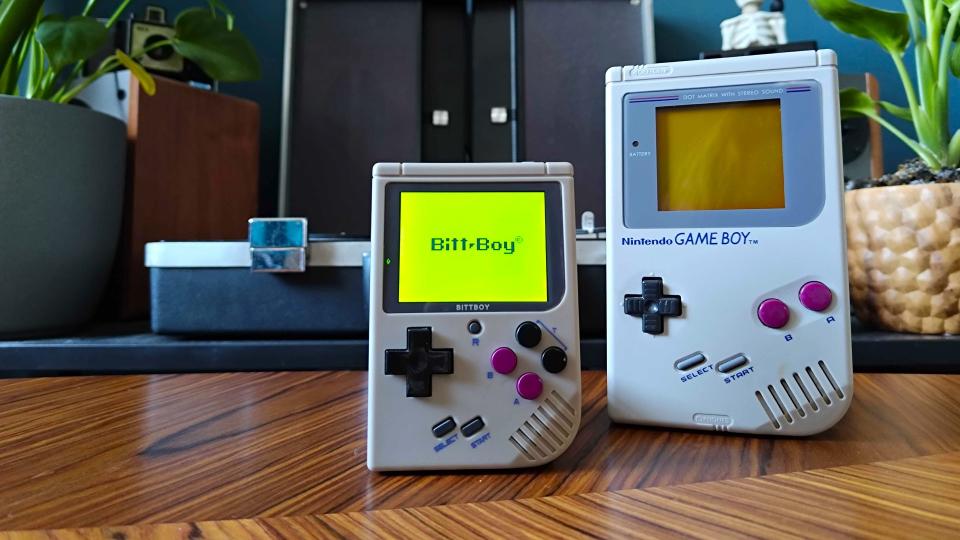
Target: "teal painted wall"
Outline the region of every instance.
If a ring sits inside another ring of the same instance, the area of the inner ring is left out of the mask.
[[[226,0],[237,16],[237,24],[253,41],[263,63],[263,79],[255,82],[223,85],[222,91],[259,102],[262,114],[261,141],[261,192],[272,195],[276,192],[279,163],[282,87],[283,35],[286,2],[282,0]],[[738,13],[734,0],[655,0],[656,42],[659,61],[696,59],[701,50],[714,50],[720,47],[719,22]],[[791,40],[816,40],[821,47],[838,51],[841,71],[852,73],[868,71],[876,75],[879,81],[882,99],[905,105],[904,93],[895,69],[886,53],[873,43],[842,34],[816,15],[805,0],[786,0],[787,32]],[[909,149],[890,134],[884,132],[885,168],[891,170],[900,162],[911,156]],[[151,3],[168,6],[171,18],[180,9],[206,3],[201,0],[135,0],[130,7],[137,13],[142,13],[143,6]],[[860,0],[871,6],[887,9],[902,10],[902,2],[898,0]],[[67,5],[77,12],[84,2],[80,0],[50,0],[47,6]],[[262,216],[272,214],[276,208],[275,198],[268,195],[261,209]],[[960,107],[954,107],[951,113],[951,122],[955,129],[960,123]],[[960,83],[955,79],[951,87],[954,96],[960,95]],[[898,121],[898,125],[911,132],[910,126]],[[912,54],[908,53],[908,65],[913,67]],[[101,0],[102,5],[115,4]]]

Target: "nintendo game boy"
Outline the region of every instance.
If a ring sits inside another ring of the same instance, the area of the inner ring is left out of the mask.
[[[551,462],[567,448],[578,430],[580,419],[580,361],[575,244],[573,170],[569,163],[380,163],[373,167],[367,463],[370,470],[481,469],[525,467]]]
[[[710,430],[783,435],[808,435],[828,429],[844,415],[853,397],[836,60],[834,51],[822,50],[612,68],[606,72],[608,407],[614,421]]]

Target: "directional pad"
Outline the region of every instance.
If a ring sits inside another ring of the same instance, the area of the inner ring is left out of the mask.
[[[453,374],[453,349],[449,348],[439,349],[432,348],[432,329],[428,327],[408,327],[407,332],[407,346],[405,350],[401,349],[385,350],[385,375],[406,375],[406,397],[430,397],[432,393],[432,374]]]
[[[642,317],[642,329],[644,333],[653,334],[661,334],[664,329],[663,317],[679,317],[682,313],[682,304],[680,295],[664,295],[662,278],[656,277],[647,277],[642,279],[642,294],[626,294],[624,300],[624,313],[628,315]]]

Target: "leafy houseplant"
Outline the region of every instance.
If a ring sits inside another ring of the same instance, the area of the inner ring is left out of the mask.
[[[102,61],[92,74],[81,77],[83,63],[103,49],[109,37],[109,30],[126,10],[130,0],[122,0],[109,18],[103,23],[90,16],[98,0],[88,0],[82,14],[68,18],[60,14],[42,15],[43,0],[4,0],[0,5],[0,87],[0,94],[15,95],[67,104],[79,93],[101,76],[120,67],[127,67],[149,95],[155,91],[155,82],[137,61],[152,50],[170,46],[183,56],[195,62],[215,80],[229,82],[252,80],[260,77],[260,67],[252,45],[234,26],[234,17],[220,0],[209,0],[208,6],[188,9],[179,14],[174,23],[175,35],[169,39],[158,40],[128,55],[118,49]],[[26,74],[25,84],[21,84],[21,74]]]
[[[45,333],[78,325],[93,315],[109,276],[120,229],[123,195],[126,128],[118,119],[70,103],[97,79],[116,69],[128,68],[147,94],[156,92],[155,81],[139,61],[152,50],[167,46],[191,60],[216,81],[241,81],[259,78],[260,65],[250,43],[234,26],[234,17],[220,0],[209,0],[204,6],[182,11],[174,22],[174,35],[127,54],[117,49],[85,73],[85,62],[103,54],[112,27],[126,11],[130,0],[117,0],[111,17],[101,22],[90,15],[99,0],[87,0],[82,12],[73,16],[44,13],[44,0],[0,0],[0,232],[0,247],[5,263],[0,275],[0,337]]]
[[[949,87],[951,76],[960,77],[960,0],[903,0],[904,13],[877,9],[848,0],[808,0],[815,11],[843,32],[874,41],[889,54],[899,75],[908,102],[904,105],[874,100],[860,90],[846,89],[839,94],[842,115],[866,115],[894,134],[918,156],[902,165],[896,172],[865,183],[846,193],[848,252],[852,306],[860,320],[889,330],[928,333],[960,333],[960,236],[954,233],[960,226],[960,130],[951,133],[949,123]],[[914,130],[913,138],[886,119],[885,114],[910,122]],[[913,80],[903,59],[912,42],[917,76]]]

